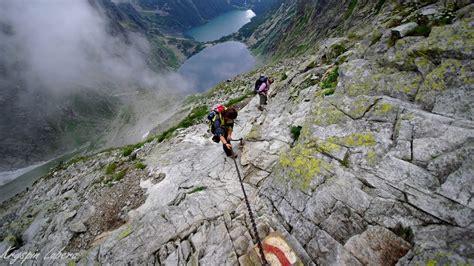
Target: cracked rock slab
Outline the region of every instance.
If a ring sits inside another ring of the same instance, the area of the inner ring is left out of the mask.
[[[411,247],[410,244],[387,229],[379,226],[374,226],[369,228],[361,234],[355,236],[348,240],[344,247],[361,262],[365,265],[393,265],[402,257],[406,254]]]

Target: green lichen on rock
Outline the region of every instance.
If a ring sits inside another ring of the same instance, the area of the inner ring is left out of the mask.
[[[448,59],[431,72],[427,76],[424,83],[425,86],[434,90],[441,91],[447,88],[446,84],[449,78],[454,78],[448,76],[459,73],[463,74],[462,73],[462,66],[460,61],[452,59]]]
[[[315,110],[312,115],[314,125],[315,124],[321,126],[326,126],[334,124],[338,124],[343,122],[347,120],[347,119],[346,115],[330,104],[325,102],[324,102],[315,108]]]
[[[418,72],[422,74],[424,78],[424,76],[425,76],[433,70],[434,66],[434,64],[429,60],[427,56],[420,56],[415,59],[415,64]]]
[[[133,229],[131,225],[129,224],[126,229],[119,234],[118,239],[121,240],[130,235],[133,231]]]
[[[281,154],[279,161],[280,166],[284,169],[286,173],[288,178],[290,179],[294,186],[299,188],[302,190],[307,190],[310,184],[314,177],[321,173],[323,169],[329,170],[331,166],[325,162],[319,159],[314,156],[314,149],[313,149],[307,145],[299,144],[294,147],[294,148],[287,152]]]
[[[472,56],[474,47],[474,31],[472,28],[472,21],[469,19],[462,19],[452,24],[432,28],[429,37],[413,46],[410,51],[418,55],[426,55],[437,58],[441,57],[462,59]]]
[[[373,88],[372,84],[368,82],[363,82],[359,83],[351,84],[347,89],[348,91],[348,95],[351,96],[364,95],[369,94],[369,93]]]
[[[418,74],[411,79],[407,77],[406,79],[401,79],[399,83],[395,82],[396,83],[393,83],[395,91],[396,90],[404,94],[411,96],[416,92],[420,82],[421,82],[421,78]]]
[[[341,146],[329,141],[318,139],[312,139],[306,143],[307,146],[313,148],[317,151],[321,153],[325,153],[329,154],[332,152],[339,151],[341,148]]]
[[[461,260],[455,256],[454,255],[453,253],[446,251],[440,251],[431,255],[429,259],[426,261],[426,265],[430,265],[434,266],[439,265],[455,265],[459,266],[470,265],[468,262]]]
[[[399,39],[393,46],[393,52],[389,53],[389,56],[387,57],[389,65],[403,71],[416,71],[415,59],[417,56],[410,52],[409,53],[409,49],[413,44],[417,42],[417,38],[413,38],[409,39]]]
[[[347,112],[348,115],[355,119],[355,118],[359,118],[363,116],[373,104],[375,100],[370,97],[364,96],[358,96],[351,102],[349,106],[350,108]]]
[[[374,166],[377,162],[378,158],[377,153],[373,150],[369,150],[367,153],[367,162],[370,166]]]
[[[342,137],[330,137],[328,140],[331,142],[338,144],[342,146],[351,147],[358,147],[363,146],[367,147],[376,145],[376,140],[373,134],[368,132],[369,133],[355,133]]]
[[[459,60],[453,59],[445,59],[440,65],[427,75],[418,92],[415,98],[416,101],[429,105],[434,102],[434,97],[438,94],[448,89],[452,88],[456,88],[462,85],[470,85],[474,84],[474,78],[468,73],[471,71],[466,68]]]
[[[388,103],[382,103],[379,107],[380,112],[383,113],[387,113],[391,112],[394,108],[394,106]]]

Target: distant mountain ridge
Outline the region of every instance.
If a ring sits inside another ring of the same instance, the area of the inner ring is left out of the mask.
[[[138,12],[163,30],[164,32],[174,34],[183,32],[191,28],[205,23],[223,13],[236,9],[251,8],[257,15],[262,14],[269,10],[275,3],[282,0],[230,0],[226,1],[218,0],[209,0],[205,1],[201,0],[176,1],[164,0],[131,0],[127,3],[133,5]]]

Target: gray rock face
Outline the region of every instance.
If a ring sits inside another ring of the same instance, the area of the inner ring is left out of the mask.
[[[399,258],[405,255],[411,247],[411,245],[393,233],[382,227],[377,226],[369,228],[361,234],[354,236],[343,246],[356,257],[361,262],[365,265],[393,265],[397,262]]]
[[[85,225],[81,222],[78,222],[71,224],[69,228],[70,231],[74,233],[82,233],[87,231],[87,229]]]
[[[472,198],[474,179],[474,127],[472,107],[473,100],[472,43],[467,41],[472,34],[472,22],[464,15],[450,24],[434,28],[428,37],[405,37],[388,47],[389,31],[380,40],[345,38],[332,39],[322,42],[318,52],[262,68],[259,72],[272,74],[287,73],[287,78],[274,82],[265,111],[258,111],[258,96],[241,105],[233,139],[244,138],[244,146],[235,145],[238,165],[256,220],[261,239],[275,231],[284,236],[304,265],[418,265],[434,259],[441,263],[472,264],[474,204]],[[212,142],[205,122],[178,131],[170,138],[160,143],[156,140],[146,144],[136,152],[137,158],[147,165],[146,170],[138,170],[117,150],[102,153],[82,162],[75,163],[36,183],[29,193],[17,199],[1,213],[3,235],[23,236],[25,242],[19,250],[39,249],[43,253],[53,248],[65,247],[80,254],[78,264],[100,264],[233,265],[258,265],[252,228],[233,160],[224,156],[221,145]],[[250,72],[222,85],[225,92],[215,92],[193,104],[211,106],[242,95],[244,84],[252,84],[257,75]],[[337,77],[333,94],[324,95],[321,87],[337,59]],[[337,46],[343,43],[348,51],[336,56]],[[114,164],[117,172],[109,175],[105,169]],[[300,135],[291,133],[290,128],[301,126]],[[120,170],[126,172],[122,180],[115,178]],[[316,61],[314,69],[307,66]]]

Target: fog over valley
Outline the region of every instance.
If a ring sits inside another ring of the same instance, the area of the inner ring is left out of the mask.
[[[147,63],[151,47],[146,37],[139,32],[126,30],[106,15],[107,1],[72,1],[46,0],[30,1],[7,0],[0,3],[0,114],[0,146],[4,152],[0,155],[0,170],[11,170],[61,153],[83,143],[92,135],[101,133],[123,108],[135,114],[135,120],[141,120],[135,103],[137,94],[147,94],[141,100],[153,99],[155,104],[162,100],[168,102],[173,97],[161,98],[164,94],[188,92],[194,85],[177,74],[157,74]],[[138,136],[142,137],[144,129],[140,129],[131,139],[136,141]],[[141,124],[145,127],[154,127]]]

